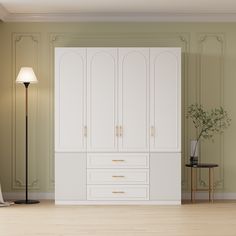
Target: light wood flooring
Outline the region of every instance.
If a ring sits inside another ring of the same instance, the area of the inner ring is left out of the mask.
[[[236,236],[236,202],[219,202],[209,203],[205,202],[192,204],[186,203],[180,206],[57,206],[51,201],[45,201],[35,205],[14,205],[10,207],[4,207],[0,208],[0,236],[132,236],[203,236],[207,235],[211,236]]]

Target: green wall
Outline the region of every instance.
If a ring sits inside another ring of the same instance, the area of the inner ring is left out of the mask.
[[[232,125],[223,136],[216,136],[214,143],[207,141],[201,144],[201,158],[203,162],[215,162],[221,166],[215,173],[215,185],[218,192],[236,193],[236,160],[234,147],[236,146],[236,108],[235,104],[236,98],[236,23],[0,23],[0,108],[1,112],[0,123],[0,180],[4,192],[14,192],[24,190],[24,86],[15,84],[15,79],[20,67],[24,65],[33,66],[40,82],[36,85],[30,85],[30,135],[30,187],[32,191],[47,192],[53,192],[54,179],[53,128],[53,61],[54,57],[53,50],[55,46],[113,46],[182,47],[182,79],[183,117],[183,156],[182,181],[183,191],[187,191],[189,187],[189,176],[184,164],[188,162],[190,139],[194,139],[195,133],[191,123],[185,120],[186,107],[191,103],[199,102],[207,107],[224,106],[231,115]],[[206,187],[208,182],[206,174],[203,170],[199,177],[199,185]]]

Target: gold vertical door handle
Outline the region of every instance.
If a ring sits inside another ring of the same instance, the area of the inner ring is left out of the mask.
[[[155,127],[153,126],[151,126],[151,136],[154,137],[155,135]]]
[[[121,125],[119,130],[120,132],[119,133],[122,138],[123,134],[123,127]]]
[[[87,126],[84,126],[84,137],[87,137]]]
[[[119,126],[116,126],[116,135],[118,138],[119,134]]]

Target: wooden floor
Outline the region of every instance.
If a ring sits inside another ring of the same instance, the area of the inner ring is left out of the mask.
[[[0,236],[95,236],[174,236],[202,236],[206,235],[211,236],[236,236],[236,202],[221,202],[207,203],[205,202],[192,204],[186,203],[180,206],[55,206],[53,202],[46,201],[36,205],[16,205],[9,207],[4,207],[0,208]]]

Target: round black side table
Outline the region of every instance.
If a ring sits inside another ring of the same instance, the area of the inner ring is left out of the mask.
[[[195,196],[197,191],[204,191],[208,191],[209,195],[209,202],[213,202],[214,198],[214,168],[218,167],[219,166],[218,164],[210,163],[200,163],[196,165],[186,164],[185,166],[189,168],[191,168],[191,202],[195,202]],[[197,169],[201,169],[202,168],[208,169],[209,187],[207,190],[205,189],[197,189]]]

